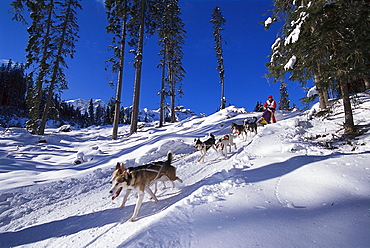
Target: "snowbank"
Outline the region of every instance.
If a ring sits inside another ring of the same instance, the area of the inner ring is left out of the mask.
[[[207,117],[194,116],[173,124],[167,124],[161,128],[149,125],[128,137],[129,126],[119,126],[119,140],[111,140],[111,127],[95,127],[59,133],[57,129],[48,128],[44,137],[32,136],[22,128],[0,129],[0,247],[226,247],[369,247],[370,166],[368,162],[370,158],[370,118],[365,110],[370,108],[369,94],[359,94],[354,112],[355,123],[360,127],[363,134],[354,140],[341,140],[343,112],[340,107],[328,118],[316,118],[308,119],[306,114],[282,112],[278,123],[259,127],[257,135],[250,135],[246,141],[236,138],[237,150],[233,149],[226,159],[217,152],[210,150],[205,158],[205,163],[196,162],[200,155],[192,147],[193,138],[203,138],[212,133],[218,137],[228,133],[232,122],[242,123],[244,119],[259,115],[262,113],[249,113],[232,106]],[[164,159],[169,149],[175,153],[174,163],[179,177],[184,180],[183,184],[176,182],[176,187],[159,190],[157,204],[146,197],[135,223],[126,222],[131,216],[137,199],[132,194],[123,210],[119,210],[122,198],[111,200],[109,180],[116,162],[124,162],[129,166],[135,166],[152,161]],[[83,163],[74,164],[76,158],[81,158]],[[38,143],[41,138],[47,143]]]

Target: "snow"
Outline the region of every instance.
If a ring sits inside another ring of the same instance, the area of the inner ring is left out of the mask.
[[[308,92],[307,93],[307,97],[311,97],[319,94],[318,93],[316,86],[315,86],[311,88],[310,88]]]
[[[273,51],[277,50],[279,45],[280,45],[281,39],[279,36],[271,46],[271,50]]]
[[[297,58],[294,54],[289,60],[284,67],[285,70],[294,69],[294,66],[297,60]]]
[[[237,149],[233,149],[226,159],[214,150],[208,151],[204,163],[196,162],[200,155],[192,147],[193,138],[206,139],[210,132],[219,137],[230,132],[230,123],[235,122],[241,124],[244,119],[261,115],[230,107],[207,117],[190,117],[182,121],[157,128],[154,123],[148,124],[132,136],[128,136],[129,126],[119,126],[119,140],[111,140],[111,127],[93,127],[63,132],[48,127],[44,137],[34,136],[19,128],[0,129],[0,247],[265,247],[370,247],[369,207],[370,203],[370,131],[370,117],[364,109],[370,109],[370,96],[364,92],[356,98],[357,108],[353,110],[355,124],[362,128],[363,134],[355,139],[346,141],[339,138],[343,132],[340,125],[344,119],[342,108],[334,108],[334,112],[327,118],[307,118],[307,113],[277,111],[277,123],[258,128],[258,134],[250,135],[246,142],[236,137]],[[159,202],[155,203],[146,196],[136,222],[128,222],[137,200],[132,194],[123,210],[119,209],[123,196],[111,201],[109,178],[117,162],[125,162],[127,166],[136,166],[151,161],[164,160],[169,149],[175,153],[174,164],[183,183],[175,182],[176,187],[159,190],[157,194]],[[85,159],[79,164],[73,163],[81,155]]]
[[[72,100],[69,100],[65,102],[69,105],[71,105],[75,108],[73,109],[79,109],[81,112],[83,114],[87,112],[88,112],[90,101],[89,101],[82,99],[76,99]],[[108,105],[102,100],[100,99],[91,99],[95,110],[100,104],[100,107],[104,108]]]
[[[307,17],[308,17],[308,13],[304,12],[301,12],[299,17],[297,21],[292,21],[291,26],[294,27],[294,28],[287,37],[284,43],[285,47],[286,46],[292,43],[296,43],[299,39],[299,36],[301,31],[302,25]]]
[[[269,17],[265,20],[264,24],[266,28],[267,27],[272,24],[273,20],[271,17]]]
[[[298,24],[288,36],[286,39],[284,44],[285,46],[292,43],[296,43],[298,41],[301,30],[301,24],[302,23]]]

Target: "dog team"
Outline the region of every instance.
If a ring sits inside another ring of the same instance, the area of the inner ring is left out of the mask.
[[[110,182],[112,186],[109,192],[113,194],[112,199],[113,200],[119,196],[122,190],[126,190],[120,209],[124,208],[129,195],[133,189],[137,192],[137,202],[135,206],[133,214],[129,221],[135,221],[143,201],[145,192],[147,192],[154,201],[159,202],[156,196],[157,186],[157,182],[162,182],[165,188],[165,181],[171,181],[173,189],[174,187],[174,181],[178,180],[182,184],[182,180],[176,176],[176,168],[171,163],[173,159],[173,155],[170,150],[167,155],[167,161],[162,161],[150,162],[149,164],[133,167],[126,168],[123,163],[117,163],[116,167],[112,175]],[[227,134],[218,139],[211,133],[210,136],[207,140],[203,141],[199,139],[194,139],[194,143],[193,147],[200,152],[201,156],[198,160],[204,162],[204,158],[208,150],[212,148],[216,151],[221,151],[225,158],[227,155],[227,147],[229,147],[229,152],[231,152],[231,148],[237,149],[236,145],[233,140],[235,135],[246,140],[248,133],[253,133],[257,134],[257,118],[253,117],[254,121],[246,120],[244,121],[243,125],[231,124],[231,134]],[[154,193],[151,189],[151,185],[155,187]]]

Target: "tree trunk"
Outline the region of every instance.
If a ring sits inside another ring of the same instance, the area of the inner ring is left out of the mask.
[[[319,105],[321,110],[327,109],[329,105],[328,98],[328,93],[326,87],[320,86],[320,82],[319,82],[317,74],[315,72],[314,77],[314,79],[317,91],[318,91],[319,97]]]
[[[125,45],[126,31],[126,13],[125,15],[122,22],[122,24],[121,43],[120,58],[118,76],[115,104],[114,119],[113,124],[112,139],[116,141],[118,134],[118,128],[120,112],[121,95],[122,89],[123,78],[124,60]],[[126,5],[126,0],[125,3]]]
[[[221,104],[220,109],[225,109],[225,105],[226,101],[224,93],[224,78],[223,71],[224,73],[223,68],[221,72],[220,70],[221,88]]]
[[[176,97],[175,91],[175,87],[173,79],[173,74],[172,69],[170,64],[169,66],[169,76],[170,84],[171,106],[171,123],[174,123],[176,121],[175,108],[175,95]]]
[[[346,82],[342,82],[341,80],[340,85],[341,92],[342,94],[343,102],[345,117],[344,128],[345,134],[351,135],[355,135],[358,133],[354,124],[352,110],[350,100],[348,87],[348,83]]]
[[[137,129],[138,117],[139,107],[140,87],[141,81],[141,77],[143,50],[144,29],[145,19],[144,21],[145,15],[144,17],[145,12],[146,4],[145,5],[146,0],[142,0],[141,14],[140,15],[141,21],[139,31],[138,48],[136,57],[135,68],[136,66],[135,75],[134,93],[133,98],[133,106],[131,118],[130,134],[136,133]]]
[[[58,45],[58,51],[57,55],[56,60],[52,69],[52,75],[49,86],[47,99],[45,105],[40,125],[38,132],[39,135],[43,135],[44,133],[45,128],[48,115],[51,104],[57,77],[58,72],[59,68],[60,59],[62,55],[63,47],[65,42],[65,38],[68,24],[68,16],[70,15],[71,11],[71,2],[69,2],[66,13],[66,19],[64,23],[60,40],[60,42]]]
[[[162,68],[162,81],[161,85],[160,104],[160,116],[159,127],[163,127],[164,123],[164,112],[165,96],[165,92],[166,70],[166,63],[167,49],[167,45],[166,38],[164,38],[164,52]]]
[[[42,93],[44,77],[45,77],[46,73],[49,69],[49,65],[47,64],[47,60],[49,57],[48,53],[49,49],[50,39],[50,32],[52,24],[51,20],[52,16],[52,12],[54,5],[53,0],[51,0],[48,6],[48,14],[46,30],[43,40],[43,47],[42,58],[40,62],[40,70],[38,76],[37,74],[34,96],[34,100],[31,108],[30,109],[30,119],[29,121],[31,124],[32,133],[37,133],[37,124],[40,114],[40,108]]]

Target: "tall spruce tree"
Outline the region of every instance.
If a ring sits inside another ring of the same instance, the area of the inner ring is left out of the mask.
[[[114,55],[108,61],[111,62],[113,72],[117,72],[118,74],[116,93],[114,108],[114,119],[113,124],[112,139],[115,140],[117,139],[118,130],[118,126],[120,118],[120,108],[122,87],[123,81],[123,76],[125,55],[125,48],[127,28],[127,21],[129,17],[129,0],[105,0],[105,6],[107,10],[107,14],[108,24],[106,28],[107,32],[112,34],[112,44],[110,47],[113,51]]]
[[[94,106],[93,101],[94,100],[90,99],[88,107],[89,124],[90,125],[95,125],[95,110]]]
[[[36,134],[40,123],[41,101],[44,94],[43,84],[48,81],[47,77],[50,73],[51,58],[54,54],[55,48],[52,42],[52,37],[54,37],[53,27],[55,15],[54,8],[54,0],[47,1],[41,0],[36,1],[26,0],[16,0],[12,2],[14,14],[14,19],[20,21],[24,24],[28,24],[25,17],[23,16],[23,12],[25,9],[30,13],[31,25],[27,30],[29,34],[29,40],[26,48],[27,56],[26,68],[31,70],[27,77],[27,81],[30,87],[27,97],[27,103],[29,106],[29,115],[30,119],[26,122],[26,128],[32,133]]]
[[[321,108],[326,108],[328,104],[328,97],[327,88],[332,87],[340,89],[340,95],[343,100],[345,115],[344,129],[346,134],[355,134],[356,130],[353,120],[348,87],[349,83],[355,81],[359,78],[369,78],[369,53],[370,49],[369,36],[370,31],[369,18],[369,2],[365,0],[349,1],[342,0],[336,1],[328,1],[322,0],[314,1],[274,0],[275,8],[271,19],[275,21],[280,20],[284,22],[282,33],[272,46],[271,60],[267,65],[271,75],[276,80],[282,80],[286,75],[291,80],[300,82],[304,85],[308,79],[314,79],[319,95]]]
[[[280,92],[279,109],[282,110],[291,110],[290,105],[290,103],[288,91],[286,84],[283,81],[280,86]]]
[[[59,3],[58,7],[59,15],[57,15],[57,25],[55,26],[56,34],[53,40],[56,50],[56,54],[52,62],[50,81],[47,92],[47,97],[38,133],[39,135],[43,135],[54,95],[67,88],[67,83],[63,68],[68,68],[65,58],[69,57],[72,58],[75,52],[75,42],[77,41],[79,28],[77,23],[76,10],[82,8],[78,0],[65,0]]]
[[[144,38],[144,34],[152,35],[155,31],[157,23],[153,19],[153,11],[155,12],[156,8],[155,7],[156,1],[152,0],[133,0],[133,3],[130,9],[130,14],[131,18],[128,24],[128,33],[132,39],[128,42],[129,46],[133,47],[132,51],[135,55],[135,60],[134,64],[135,70],[134,89],[130,129],[130,134],[136,133],[138,126],[139,102],[140,98],[141,84],[142,64],[143,58]]]
[[[67,68],[65,57],[73,58],[74,51],[74,44],[78,37],[78,26],[76,22],[76,9],[81,8],[77,0],[65,0],[61,1],[51,0],[14,0],[12,4],[14,11],[14,19],[27,23],[22,14],[25,8],[30,14],[31,25],[27,30],[29,34],[29,41],[26,49],[27,53],[27,68],[31,70],[27,78],[29,85],[35,85],[28,93],[28,103],[30,110],[30,118],[26,125],[27,129],[32,133],[43,134],[54,94],[66,88],[66,81],[63,68]],[[42,105],[42,99],[46,102]],[[40,114],[42,111],[42,118]]]
[[[165,97],[166,95],[170,95],[171,99],[171,122],[175,122],[175,97],[182,94],[182,88],[180,83],[184,76],[185,71],[182,66],[182,60],[183,54],[182,49],[182,45],[184,45],[184,39],[185,35],[184,24],[180,16],[180,9],[178,6],[178,0],[164,0],[158,9],[156,20],[159,20],[158,25],[159,44],[163,47],[159,54],[162,58],[159,67],[162,67],[162,80],[160,96],[160,120],[159,127],[163,126],[164,119]],[[169,87],[169,91],[165,89]]]
[[[212,18],[210,21],[213,25],[214,32],[213,33],[215,45],[214,46],[216,53],[217,63],[218,65],[216,69],[217,70],[219,71],[220,82],[221,86],[221,102],[220,109],[224,109],[225,107],[226,100],[224,91],[224,84],[225,72],[224,65],[223,50],[222,46],[223,42],[223,38],[221,34],[221,32],[226,21],[226,20],[223,16],[219,7],[215,7],[212,14]]]
[[[135,65],[135,79],[134,84],[133,105],[132,103],[133,108],[131,117],[130,134],[134,134],[137,130],[139,107],[140,92],[141,82],[142,65],[143,53],[144,37],[145,25],[145,15],[147,8],[146,0],[136,0],[134,4],[133,13],[138,13],[133,15],[130,28],[130,33],[132,37],[131,44],[136,47],[136,52],[134,67]]]
[[[259,100],[256,104],[255,109],[254,107],[254,112],[263,112],[264,110],[263,103],[260,101]]]
[[[23,116],[26,109],[25,94],[27,89],[25,72],[24,71],[25,69],[23,64],[17,63],[13,63],[10,59],[7,64],[3,63],[0,67],[0,116],[10,116],[12,115]]]

